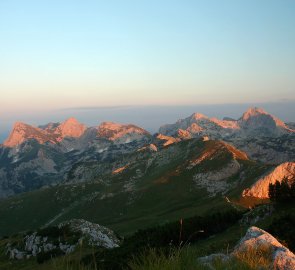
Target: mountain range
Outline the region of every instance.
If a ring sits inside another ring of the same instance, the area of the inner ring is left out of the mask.
[[[268,199],[266,188],[274,179],[280,181],[294,172],[295,146],[295,133],[293,128],[275,117],[258,108],[249,108],[239,120],[210,118],[198,113],[159,128],[159,132],[154,135],[135,125],[106,122],[94,127],[88,127],[71,118],[62,123],[51,123],[37,127],[21,123],[16,123],[10,135],[0,148],[0,213],[1,217],[0,226],[2,235],[59,223],[74,218],[80,218],[107,226],[116,231],[125,234],[140,228],[169,220],[180,215],[189,216],[196,212],[200,213],[229,207],[232,202],[246,206],[252,206],[258,200]]]
[[[14,126],[9,136],[0,147],[0,197],[4,198],[15,194],[63,183],[86,182],[109,174],[113,171],[117,172],[127,164],[132,163],[132,156],[146,151],[161,152],[167,147],[188,140],[206,140],[213,141],[220,140],[244,152],[248,158],[269,165],[276,165],[295,159],[295,131],[292,124],[287,125],[279,119],[258,108],[250,108],[237,120],[226,118],[222,120],[211,118],[197,112],[187,118],[179,120],[173,124],[167,124],[160,127],[158,133],[151,134],[142,128],[131,124],[121,124],[110,122],[104,122],[94,127],[88,127],[71,117],[62,123],[51,123],[36,127],[18,121]]]

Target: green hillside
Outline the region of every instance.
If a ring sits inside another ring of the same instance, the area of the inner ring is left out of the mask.
[[[70,183],[19,195],[0,202],[0,235],[9,235],[21,231],[36,229],[43,226],[56,224],[67,219],[82,218],[106,226],[123,235],[131,234],[136,230],[164,223],[186,217],[204,214],[210,212],[233,207],[224,200],[224,196],[238,199],[243,189],[255,181],[255,179],[269,169],[268,166],[255,163],[244,158],[239,151],[219,141],[205,141],[193,139],[163,148],[157,152],[143,150],[123,157],[118,163],[118,167],[127,167],[119,173],[103,175],[90,182],[71,184]],[[238,161],[239,169],[227,178],[220,180],[228,185],[228,190],[212,196],[205,187],[201,187],[195,183],[194,178],[195,174],[217,173],[234,160]],[[85,168],[90,165],[94,171],[96,165],[92,163],[78,164]]]

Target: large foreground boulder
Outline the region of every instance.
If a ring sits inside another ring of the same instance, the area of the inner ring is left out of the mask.
[[[229,255],[219,254],[214,254],[205,257],[199,258],[199,262],[200,262],[208,266],[212,269],[215,269],[214,265],[217,259],[222,263],[229,264],[239,261],[247,265],[252,266],[261,267],[261,269],[286,270],[291,270],[295,269],[295,255],[287,248],[280,243],[279,243],[277,239],[270,234],[263,230],[254,226],[249,228],[245,235],[239,242],[235,247],[233,251]]]

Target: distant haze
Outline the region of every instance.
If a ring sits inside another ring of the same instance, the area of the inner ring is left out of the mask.
[[[153,133],[157,132],[161,125],[169,123],[173,123],[179,119],[187,117],[195,112],[199,112],[211,117],[216,117],[221,119],[227,116],[236,119],[242,116],[246,109],[252,106],[261,107],[270,113],[286,122],[290,122],[295,121],[295,102],[279,102],[277,103],[249,104],[229,104],[207,105],[173,106],[129,106],[103,107],[69,108],[51,111],[30,112],[18,114],[12,114],[2,115],[2,120],[0,117],[0,140],[3,141],[7,136],[12,127],[14,122],[19,121],[25,122],[36,126],[50,122],[61,122],[70,117],[74,117],[89,126],[96,126],[105,121],[111,121],[123,123],[132,123],[144,128]]]
[[[15,121],[23,121],[32,124],[41,124],[50,121],[61,121],[72,116],[89,125],[95,125],[106,120],[135,123],[154,133],[161,124],[170,123],[198,111],[208,115],[222,118],[224,116],[239,117],[246,108],[253,105],[262,107],[286,121],[294,121],[295,85],[295,0],[225,0],[185,0],[181,1],[161,0],[123,0],[102,1],[90,0],[84,1],[62,0],[39,1],[33,0],[2,0],[0,4],[0,139],[6,136]]]

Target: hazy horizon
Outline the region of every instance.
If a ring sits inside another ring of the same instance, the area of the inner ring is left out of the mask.
[[[162,124],[168,123],[187,116],[196,111],[216,117],[228,116],[237,118],[248,106],[259,106],[287,121],[293,121],[295,98],[295,15],[295,1],[251,0],[167,1],[144,0],[112,1],[56,1],[18,0],[14,1],[0,1],[0,33],[1,37],[0,50],[0,87],[1,91],[0,114],[0,142],[5,137],[15,121],[21,121],[36,125],[52,121],[61,121],[72,116],[89,125],[97,124],[102,121],[130,122],[142,126],[150,131],[154,131]]]

